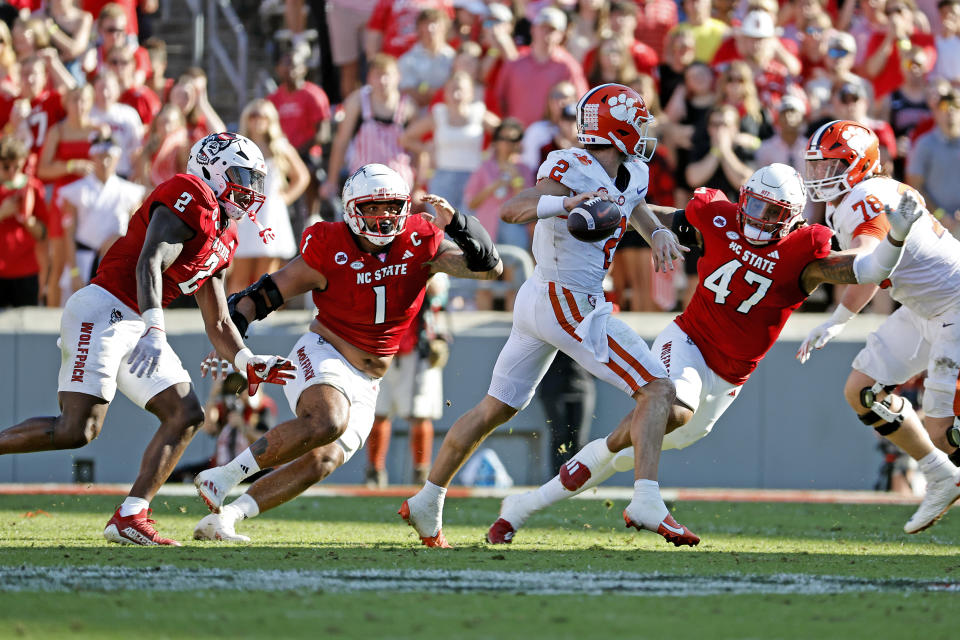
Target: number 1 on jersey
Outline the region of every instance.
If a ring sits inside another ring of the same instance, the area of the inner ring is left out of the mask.
[[[380,324],[385,322],[386,303],[386,287],[382,285],[372,287],[376,297],[375,315],[374,324]]]

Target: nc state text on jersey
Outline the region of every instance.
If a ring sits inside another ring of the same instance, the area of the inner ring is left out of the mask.
[[[760,271],[770,274],[772,274],[773,270],[776,265],[776,261],[771,261],[748,250],[744,250],[742,246],[735,242],[731,242],[729,247],[739,258],[743,262],[749,266],[753,267]]]
[[[224,262],[229,262],[230,258],[230,248],[222,243],[219,238],[214,238],[211,246],[211,250],[217,253]]]
[[[407,263],[400,263],[386,266],[371,272],[357,272],[357,284],[367,284],[375,281],[379,281],[389,276],[405,275],[407,272]]]

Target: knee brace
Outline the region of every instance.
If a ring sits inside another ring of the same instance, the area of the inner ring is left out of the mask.
[[[878,382],[870,387],[864,387],[860,392],[860,402],[863,407],[870,410],[866,413],[858,416],[861,422],[872,427],[882,436],[887,436],[895,432],[901,425],[904,419],[904,415],[912,411],[912,406],[907,398],[902,398],[903,404],[900,410],[894,412],[891,408],[891,399],[896,396],[888,395],[882,400],[878,401],[876,398],[878,394],[885,391],[889,394],[895,387],[895,385],[884,385]]]

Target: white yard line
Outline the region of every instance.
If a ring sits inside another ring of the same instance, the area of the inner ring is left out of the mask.
[[[960,582],[945,580],[881,579],[795,574],[702,576],[628,573],[624,572],[554,572],[455,570],[241,570],[171,567],[137,568],[95,565],[45,567],[37,566],[0,567],[0,592],[67,592],[132,590],[157,591],[232,590],[276,591],[303,590],[341,592],[361,591],[454,593],[479,592],[549,595],[609,594],[647,596],[684,596],[730,594],[783,594],[808,595],[871,592],[960,592]]]

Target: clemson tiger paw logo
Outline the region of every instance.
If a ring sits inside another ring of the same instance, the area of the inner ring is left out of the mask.
[[[636,99],[622,93],[613,97],[609,102],[610,114],[618,120],[628,122],[634,120],[637,112]]]

